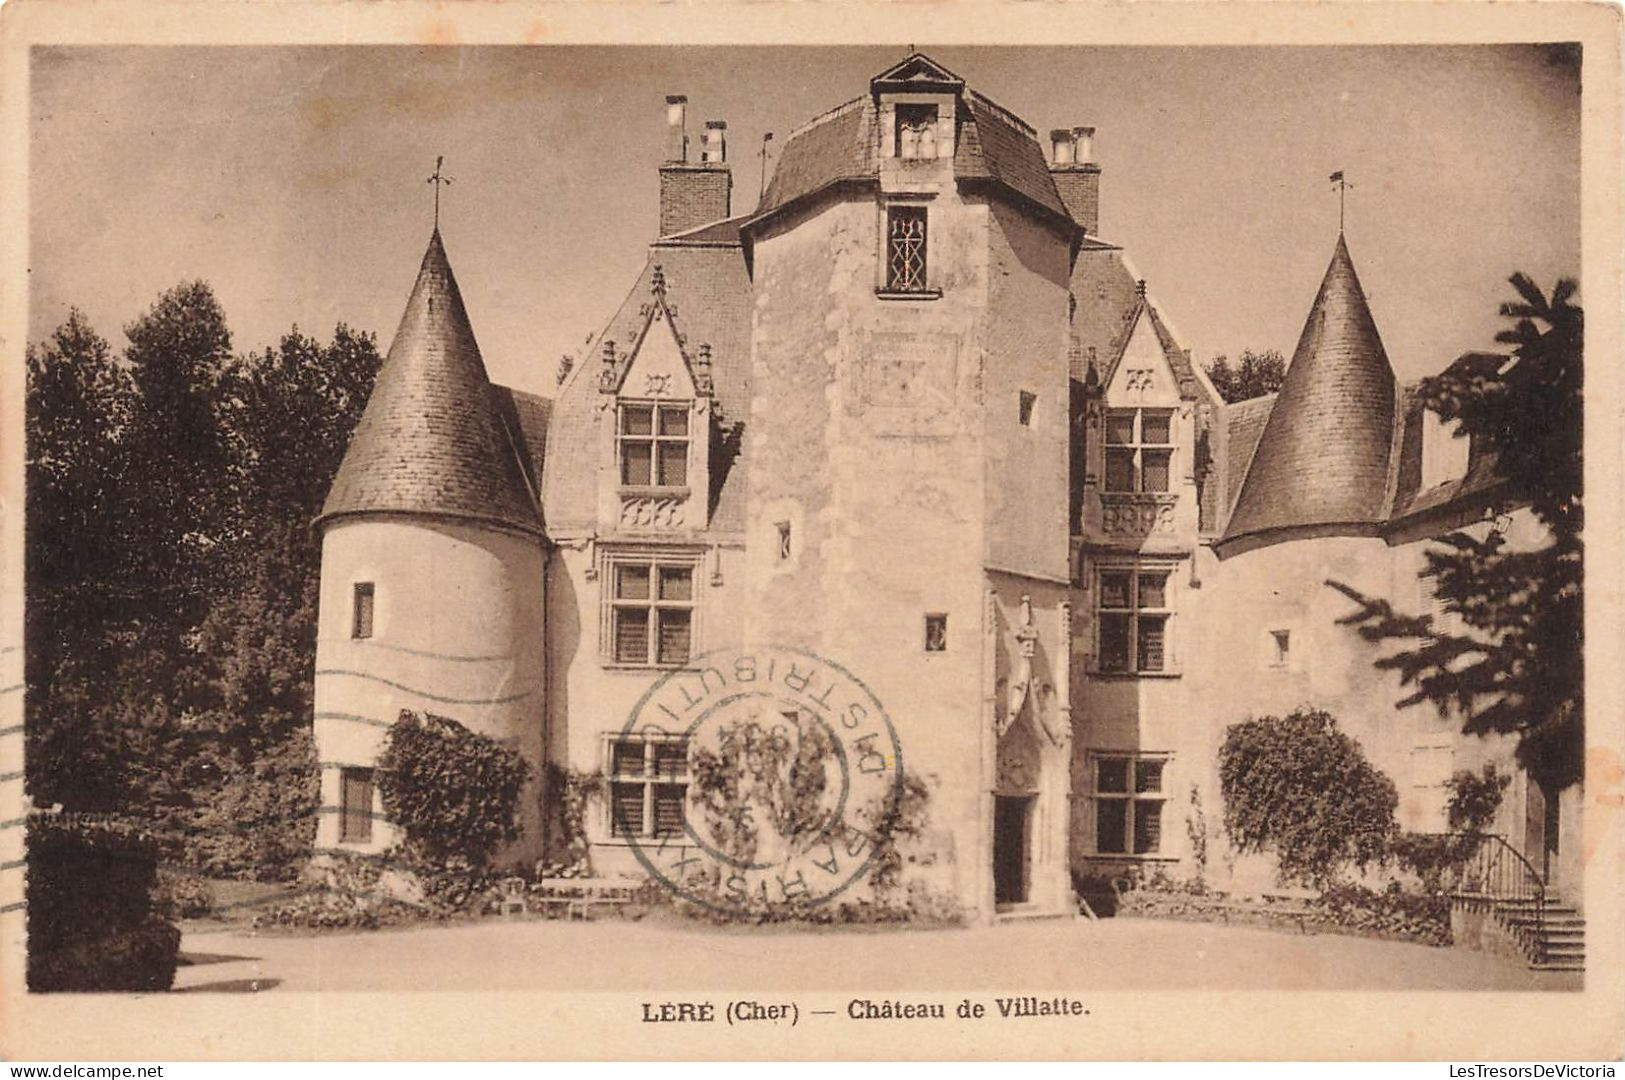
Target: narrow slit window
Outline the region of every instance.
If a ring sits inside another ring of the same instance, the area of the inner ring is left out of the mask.
[[[777,558],[781,561],[788,561],[792,555],[792,537],[791,524],[786,521],[777,523]]]
[[[1033,423],[1036,400],[1036,395],[1028,391],[1021,391],[1019,397],[1019,421],[1021,425],[1031,427]]]
[[[1273,649],[1273,662],[1275,666],[1285,667],[1288,663],[1290,658],[1291,635],[1289,630],[1273,630],[1271,634]]]
[[[928,614],[925,618],[925,630],[924,651],[929,652],[945,652],[947,645],[947,614]]]
[[[373,636],[375,608],[375,587],[373,582],[357,582],[353,589],[353,607],[352,638],[357,639],[366,639]]]
[[[373,806],[373,770],[365,768],[343,768],[340,774],[340,843],[370,843],[372,836]]]

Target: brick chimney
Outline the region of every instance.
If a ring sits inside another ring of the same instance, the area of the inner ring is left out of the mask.
[[[1069,129],[1053,129],[1050,134],[1052,145],[1051,175],[1063,203],[1074,220],[1090,235],[1098,234],[1100,167],[1094,162],[1093,142],[1095,131],[1094,127],[1078,127]]]
[[[726,160],[726,122],[718,120],[707,121],[702,135],[700,161],[689,162],[686,128],[686,96],[671,95],[666,98],[668,127],[666,160],[660,167],[659,236],[667,236],[727,218],[731,211],[731,169]]]

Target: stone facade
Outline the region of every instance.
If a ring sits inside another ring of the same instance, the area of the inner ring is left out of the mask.
[[[1359,637],[1334,623],[1349,607],[1328,579],[1417,606],[1423,542],[1453,527],[1512,528],[1517,542],[1539,542],[1527,515],[1506,505],[1491,462],[1424,447],[1441,435],[1394,380],[1341,237],[1281,395],[1232,405],[1221,402],[1118,247],[1096,236],[1100,171],[1083,128],[1057,130],[1052,162],[1031,127],[919,54],[876,77],[863,95],[789,134],[760,209],[728,219],[729,170],[716,123],[699,162],[688,161],[684,98],[672,97],[659,231],[641,275],[597,342],[562,365],[552,401],[488,386],[464,318],[427,322],[417,291],[375,396],[388,423],[363,421],[325,527],[316,726],[327,777],[322,844],[379,850],[391,837],[383,822],[361,842],[343,835],[384,728],[400,707],[431,708],[515,744],[533,761],[592,777],[584,827],[595,874],[639,874],[634,839],[684,847],[685,765],[628,739],[622,727],[654,680],[716,650],[765,644],[804,649],[856,673],[891,713],[907,773],[925,782],[928,812],[909,873],[974,916],[1071,911],[1073,877],[1155,867],[1239,889],[1269,887],[1270,867],[1224,849],[1216,758],[1228,724],[1307,703],[1331,711],[1399,787],[1404,826],[1439,831],[1450,771],[1511,759],[1504,742],[1466,739],[1424,709],[1395,711],[1400,690]],[[415,439],[409,462],[483,452],[486,427],[459,422],[451,443],[427,438],[447,423],[413,423],[404,386],[454,387],[504,425],[516,461],[486,465],[492,514],[452,491],[399,494],[366,464],[390,459],[389,438]],[[1547,846],[1533,823],[1562,832],[1553,876],[1575,873],[1578,793],[1547,815],[1521,778],[1503,808],[1503,831],[1526,848]],[[516,858],[557,857],[560,839],[539,826],[550,790],[531,794]],[[437,236],[429,291],[456,292]],[[358,634],[360,584],[368,584],[365,637]]]

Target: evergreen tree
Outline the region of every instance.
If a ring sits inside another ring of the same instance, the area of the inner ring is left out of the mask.
[[[1330,582],[1361,606],[1344,620],[1368,640],[1404,643],[1403,651],[1380,658],[1376,666],[1397,671],[1410,692],[1400,706],[1430,702],[1444,714],[1456,709],[1468,734],[1510,733],[1518,737],[1517,760],[1550,793],[1580,781],[1584,763],[1582,428],[1583,312],[1571,302],[1578,286],[1570,279],[1559,281],[1548,299],[1528,277],[1518,273],[1510,279],[1521,299],[1501,305],[1501,314],[1517,321],[1495,339],[1512,347],[1511,357],[1472,353],[1421,385],[1422,400],[1446,421],[1457,420],[1480,452],[1493,453],[1515,503],[1526,503],[1547,532],[1547,544],[1536,550],[1510,551],[1498,530],[1480,539],[1463,532],[1452,533],[1427,552],[1423,577],[1431,578],[1445,611],[1459,616],[1463,630],[1457,634],[1433,625],[1431,618],[1401,616],[1386,600],[1368,597],[1342,583]]]
[[[25,350],[27,385],[25,571],[27,584],[25,681],[27,686],[25,769],[27,790],[37,802],[90,810],[115,809],[128,795],[125,763],[132,751],[134,731],[105,710],[105,684],[124,628],[121,599],[127,586],[127,554],[107,523],[121,501],[126,478],[121,449],[133,403],[133,385],[105,342],[75,309],[48,339]]]

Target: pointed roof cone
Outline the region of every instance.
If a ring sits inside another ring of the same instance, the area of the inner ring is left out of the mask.
[[[513,441],[496,408],[493,391],[437,228],[432,236],[402,319],[318,520],[319,526],[345,515],[381,513],[461,518],[541,534],[540,512],[521,472]]]
[[[1396,381],[1341,234],[1254,456],[1219,548],[1221,556],[1303,535],[1372,535],[1386,515],[1396,407]]]

